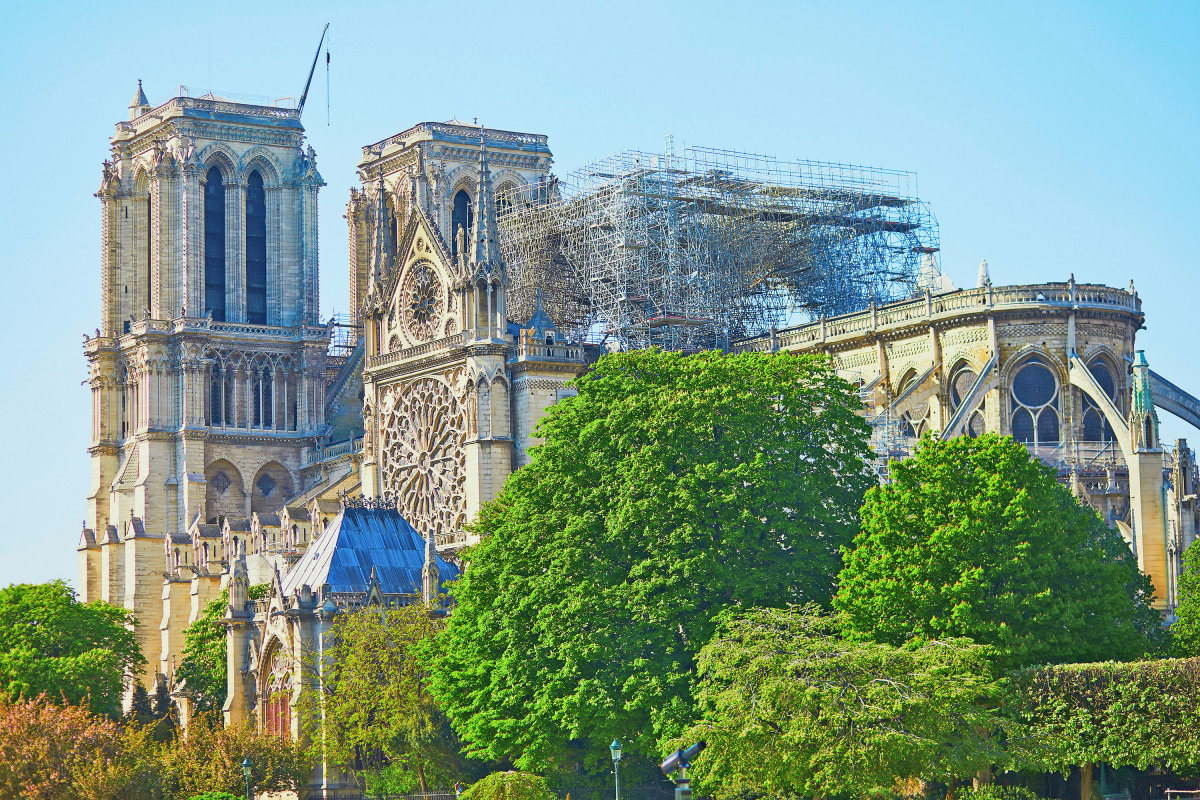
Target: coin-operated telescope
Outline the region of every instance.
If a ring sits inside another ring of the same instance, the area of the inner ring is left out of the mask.
[[[690,787],[690,781],[687,777],[686,772],[692,761],[706,746],[706,741],[702,740],[686,749],[679,749],[668,757],[660,766],[664,774],[669,777],[674,772],[678,771],[678,776],[675,780],[676,785],[675,794],[675,800],[691,800],[692,795]]]

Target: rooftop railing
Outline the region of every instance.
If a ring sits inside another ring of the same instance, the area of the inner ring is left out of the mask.
[[[736,352],[766,352],[776,349],[805,349],[815,345],[853,338],[862,334],[951,318],[967,311],[989,312],[1032,308],[1109,310],[1141,315],[1141,302],[1137,294],[1101,285],[1074,284],[1069,282],[969,289],[938,295],[929,295],[836,317],[818,320],[734,343],[732,349]]]

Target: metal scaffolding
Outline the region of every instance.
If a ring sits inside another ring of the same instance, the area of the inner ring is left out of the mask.
[[[728,342],[824,315],[840,314],[910,296],[916,291],[921,263],[938,251],[938,231],[932,212],[915,195],[915,173],[810,161],[789,162],[747,153],[690,146],[678,154],[626,151],[588,165],[559,182],[527,187],[500,201],[500,243],[510,276],[509,317],[520,320],[533,312],[536,289],[542,288],[546,309],[562,332],[574,340],[601,341],[618,350],[653,346],[682,351],[726,346]]]

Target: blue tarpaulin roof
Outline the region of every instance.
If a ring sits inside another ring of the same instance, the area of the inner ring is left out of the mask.
[[[333,592],[367,592],[372,566],[383,593],[420,593],[425,554],[425,539],[395,510],[369,509],[349,507],[339,513],[283,579],[284,596],[290,595],[305,584],[316,590],[328,583]],[[437,560],[443,585],[459,575],[459,569],[439,556]]]

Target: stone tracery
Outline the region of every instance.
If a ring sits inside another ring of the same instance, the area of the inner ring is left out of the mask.
[[[466,470],[465,447],[467,423],[466,409],[455,388],[459,369],[445,375],[424,377],[386,394],[381,405],[381,430],[380,455],[383,462],[382,479],[384,493],[397,501],[401,514],[422,533],[431,532],[440,543],[456,536],[466,522],[465,477]]]

